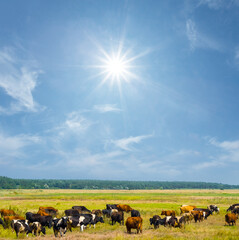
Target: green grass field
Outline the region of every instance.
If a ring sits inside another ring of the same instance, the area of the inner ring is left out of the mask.
[[[67,232],[64,239],[158,239],[239,239],[239,226],[225,226],[224,216],[229,205],[239,202],[239,190],[0,190],[0,196],[1,204],[0,208],[11,208],[20,215],[24,216],[27,211],[36,212],[40,206],[51,206],[57,208],[61,217],[65,209],[69,209],[74,205],[83,205],[90,209],[104,209],[107,203],[129,204],[133,208],[140,211],[143,219],[143,234],[138,235],[134,233],[130,235],[126,233],[126,228],[118,224],[111,226],[107,218],[104,224],[98,223],[95,229],[91,228],[87,228],[82,234],[79,229],[74,229],[73,233]],[[215,214],[204,221],[200,223],[195,223],[187,224],[183,229],[166,227],[161,226],[155,230],[149,223],[149,218],[156,214],[159,216],[162,210],[175,210],[179,214],[179,207],[183,204],[190,204],[199,207],[206,207],[210,204],[216,204],[220,209],[220,214]],[[15,233],[10,229],[4,230],[0,225],[0,239],[16,239]],[[47,228],[47,234],[43,239],[54,239],[53,230]],[[28,238],[41,239],[43,237],[30,237]],[[27,238],[23,234],[18,238]],[[125,220],[130,214],[125,213]]]

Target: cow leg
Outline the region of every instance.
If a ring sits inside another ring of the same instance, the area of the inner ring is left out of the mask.
[[[83,232],[84,226],[85,225],[81,225],[80,230],[81,228],[81,232]]]
[[[93,225],[94,227],[95,230],[95,224]]]

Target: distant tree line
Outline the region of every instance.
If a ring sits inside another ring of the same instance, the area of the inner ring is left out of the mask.
[[[231,185],[219,183],[195,182],[171,181],[170,182],[166,181],[126,181],[94,180],[79,180],[41,179],[14,179],[0,176],[0,189],[122,189],[126,190],[137,189],[239,189],[239,185]]]

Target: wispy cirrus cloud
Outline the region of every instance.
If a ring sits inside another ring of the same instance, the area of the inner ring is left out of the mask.
[[[0,50],[0,87],[4,90],[6,94],[12,98],[12,100],[7,108],[2,106],[1,107],[0,113],[10,114],[21,111],[37,111],[42,108],[35,101],[33,97],[32,93],[36,86],[38,77],[41,72],[40,70],[33,70],[31,66],[24,63],[17,58],[12,48],[4,48]]]
[[[96,105],[92,108],[95,110],[101,113],[112,112],[118,112],[123,111],[119,108],[115,106],[117,105],[113,104],[106,104],[102,105]]]
[[[190,19],[189,18],[186,22],[186,34],[189,41],[191,50],[195,50],[197,48],[206,49],[210,49],[218,51],[222,51],[223,50],[221,45],[218,42],[204,34],[198,31],[196,25],[194,21]]]
[[[134,144],[138,144],[139,143],[143,140],[149,138],[150,138],[154,135],[140,135],[142,136],[131,137],[133,136],[126,138],[124,138],[116,140],[112,140],[111,142],[117,147],[124,150],[128,151],[132,151],[133,149],[132,145]]]

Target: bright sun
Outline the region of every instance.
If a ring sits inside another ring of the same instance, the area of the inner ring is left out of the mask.
[[[101,84],[108,82],[112,85],[116,82],[119,86],[123,82],[129,82],[134,78],[136,78],[136,75],[132,73],[133,66],[131,65],[135,57],[128,57],[128,52],[122,53],[121,49],[120,49],[116,52],[109,54],[103,50],[101,48],[101,52],[102,52],[104,56],[100,58],[101,65],[96,66],[101,69],[100,75],[104,76],[102,81]]]

